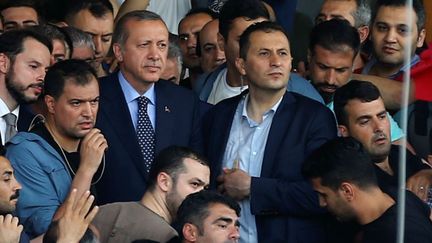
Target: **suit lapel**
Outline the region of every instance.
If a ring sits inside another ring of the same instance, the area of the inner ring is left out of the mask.
[[[158,154],[162,148],[168,147],[171,143],[174,132],[173,130],[175,119],[175,115],[178,111],[176,110],[177,106],[172,101],[169,94],[167,92],[165,84],[159,81],[155,84],[156,106],[156,117],[155,121],[156,125],[155,130],[156,142],[155,146],[156,154]]]
[[[125,149],[140,172],[144,177],[148,177],[145,169],[141,152],[138,143],[134,127],[131,119],[129,110],[123,93],[117,77],[117,73],[111,75],[112,79],[101,81],[110,83],[104,85],[104,92],[103,92],[106,103],[100,106],[100,112],[103,112],[105,116],[109,117],[107,121],[111,123],[114,131],[117,135],[119,142]]]
[[[286,92],[273,118],[272,122],[268,136],[267,141],[265,148],[261,173],[261,176],[264,177],[269,176],[271,173],[274,165],[275,159],[277,152],[280,148],[282,142],[285,137],[290,135],[285,133],[291,125],[292,119],[295,113],[295,98],[290,92]]]

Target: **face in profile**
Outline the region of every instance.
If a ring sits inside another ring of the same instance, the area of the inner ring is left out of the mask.
[[[168,210],[170,211],[171,215],[175,216],[180,205],[183,201],[188,195],[202,190],[209,185],[210,172],[209,167],[193,159],[189,158],[185,158],[183,161],[184,168],[184,172],[178,174],[177,178],[173,179],[173,184],[170,190],[167,194],[166,198]]]
[[[15,210],[19,195],[19,191],[22,187],[17,181],[14,175],[14,171],[8,159],[4,156],[0,156],[0,174],[1,178],[0,181],[0,215],[3,215],[13,213]]]

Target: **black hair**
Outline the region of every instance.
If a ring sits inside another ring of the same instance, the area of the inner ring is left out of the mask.
[[[253,20],[261,17],[264,18],[269,19],[269,14],[264,4],[259,0],[228,0],[221,9],[219,17],[219,32],[224,38],[226,42],[228,39],[228,34],[231,27],[233,20],[239,17],[242,17],[248,20]]]
[[[174,182],[177,180],[178,174],[184,173],[186,169],[184,163],[184,159],[189,158],[197,161],[205,166],[209,166],[208,162],[203,156],[187,147],[175,146],[171,146],[164,149],[156,156],[155,160],[152,165],[149,173],[148,186],[150,190],[154,189],[157,181],[157,177],[162,171],[170,175]]]
[[[178,231],[180,236],[183,237],[182,232],[182,228],[186,223],[190,223],[196,226],[201,236],[204,232],[204,226],[203,228],[204,221],[210,213],[209,209],[212,205],[217,204],[222,204],[229,207],[230,209],[234,210],[237,216],[240,216],[241,209],[239,205],[235,200],[228,196],[222,195],[213,191],[209,191],[204,190],[188,195],[181,204],[177,212],[177,220],[175,224],[179,228]]]
[[[376,100],[381,97],[380,92],[376,86],[370,82],[366,81],[352,80],[345,85],[337,89],[335,93],[333,98],[334,106],[334,111],[338,124],[348,126],[348,115],[345,109],[345,107],[350,100],[357,99],[364,103],[369,102]]]
[[[325,21],[316,25],[311,31],[310,36],[309,49],[311,56],[315,56],[315,47],[319,46],[327,50],[335,52],[346,51],[346,47],[350,48],[353,52],[353,59],[356,57],[360,49],[361,44],[359,35],[357,29],[351,26],[347,20],[334,18],[328,21]]]
[[[372,23],[374,23],[377,15],[378,10],[382,7],[404,7],[408,5],[408,0],[377,0],[373,9],[372,14]],[[412,8],[416,14],[417,15],[417,19],[416,23],[418,31],[419,32],[423,29],[425,28],[426,14],[426,13],[422,0],[412,0]]]
[[[40,2],[36,0],[5,0],[7,1],[2,1],[2,3],[0,5],[0,12],[4,10],[9,8],[20,7],[26,7],[31,8],[37,13],[38,17],[38,21],[41,22],[43,21],[44,14],[42,10],[42,7],[41,2]]]
[[[111,4],[109,0],[75,0],[71,1],[68,1],[68,3],[67,8],[66,6],[67,11],[65,14],[65,18],[66,22],[71,23],[76,14],[82,10],[88,10],[94,17],[99,18],[100,18],[109,13],[113,14],[114,13],[112,4]]]
[[[1,156],[5,157],[6,153],[6,149],[5,146],[1,145],[0,146],[0,156]]]
[[[302,166],[302,174],[309,179],[315,179],[320,178],[322,185],[330,188],[333,190],[337,190],[343,182],[349,182],[355,184],[360,188],[365,189],[377,186],[377,180],[373,163],[369,155],[360,142],[351,137],[339,137],[327,142],[312,153]]]
[[[246,59],[249,48],[251,43],[250,42],[250,37],[252,33],[260,31],[263,32],[267,33],[276,32],[282,32],[288,40],[288,36],[283,27],[278,24],[274,22],[268,21],[262,21],[264,22],[259,22],[251,25],[244,31],[240,37],[239,44],[239,55],[241,58]]]
[[[86,62],[83,60],[68,59],[57,63],[50,67],[45,77],[44,88],[44,95],[49,95],[57,99],[62,95],[66,81],[71,82],[75,84],[83,86],[89,83],[94,79],[97,80],[97,75],[94,69]]]
[[[28,39],[33,39],[41,43],[47,47],[51,53],[53,48],[50,40],[42,34],[41,34],[29,29],[19,29],[15,30],[8,31],[0,35],[0,52],[6,55],[10,59],[13,64],[16,56],[24,51],[24,42]]]

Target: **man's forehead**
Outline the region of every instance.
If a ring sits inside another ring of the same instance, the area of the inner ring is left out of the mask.
[[[10,162],[6,157],[2,156],[0,156],[0,175],[2,175],[6,172],[12,172],[13,170],[12,166],[11,166]]]

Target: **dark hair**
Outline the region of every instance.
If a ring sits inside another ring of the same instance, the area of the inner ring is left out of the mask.
[[[99,18],[100,18],[109,13],[113,14],[114,13],[112,4],[111,4],[109,0],[72,0],[74,1],[69,0],[66,8],[67,10],[65,14],[65,18],[66,22],[71,23],[76,14],[83,10],[88,10],[94,17]]]
[[[50,67],[45,77],[44,88],[44,95],[50,95],[56,99],[60,97],[63,91],[66,81],[71,82],[78,85],[84,86],[92,81],[92,77],[97,80],[97,75],[95,71],[88,63],[83,60],[70,59],[59,62]]]
[[[117,43],[121,46],[123,46],[129,36],[129,32],[125,26],[126,23],[131,20],[140,21],[151,20],[155,21],[156,20],[160,21],[165,24],[165,23],[161,17],[157,14],[153,12],[145,10],[135,10],[137,11],[133,11],[129,12],[121,17],[118,21],[114,29],[113,35],[112,38],[112,44]]]
[[[238,203],[233,199],[227,196],[218,193],[213,191],[202,190],[198,192],[188,195],[181,204],[177,212],[177,220],[175,224],[179,228],[178,231],[181,238],[183,238],[182,231],[183,226],[187,223],[190,223],[196,226],[201,236],[204,232],[204,228],[203,225],[204,221],[210,214],[209,208],[215,204],[222,204],[234,210],[237,216],[240,216],[241,209]]]
[[[359,187],[364,189],[377,186],[377,180],[373,163],[368,153],[364,149],[361,143],[351,137],[339,137],[327,142],[316,150],[311,155],[304,163],[302,167],[302,173],[306,178],[311,179],[320,178],[322,185],[330,188],[336,191],[343,182],[349,182],[355,184]]]
[[[6,149],[5,146],[1,145],[0,146],[0,156],[1,156],[5,157],[6,153]]]
[[[334,95],[333,101],[334,103],[334,111],[337,121],[339,125],[348,125],[348,115],[345,109],[345,107],[350,100],[357,99],[364,103],[369,102],[376,100],[381,97],[380,93],[377,87],[372,83],[367,81],[351,80],[345,85],[337,89]]]
[[[43,243],[56,243],[58,239],[59,235],[59,227],[58,220],[54,221],[52,221],[46,233],[44,234],[43,239]],[[84,234],[78,243],[94,243],[98,242],[98,240],[94,232],[89,228],[87,228]]]
[[[184,159],[189,158],[197,161],[205,166],[209,166],[207,160],[201,155],[187,147],[175,146],[171,146],[162,150],[155,159],[152,165],[149,173],[148,186],[150,190],[154,189],[157,181],[157,176],[162,172],[168,173],[175,182],[176,182],[178,174],[185,172]]]
[[[15,30],[8,31],[0,35],[0,52],[6,55],[10,59],[13,64],[16,56],[24,51],[24,42],[28,39],[33,39],[41,43],[47,47],[51,53],[53,48],[51,42],[48,38],[41,34],[29,29],[19,29]]]
[[[72,44],[72,43],[69,37],[63,29],[55,25],[51,24],[47,24],[43,25],[35,26],[29,27],[29,28],[42,34],[45,36],[52,42],[55,40],[58,40],[64,43],[66,48],[70,50],[71,53],[73,49]],[[71,56],[67,57],[70,58],[70,57]]]
[[[348,46],[353,52],[353,60],[358,53],[360,49],[361,44],[359,35],[357,29],[351,26],[347,20],[334,18],[328,21],[325,21],[316,25],[312,30],[310,36],[309,49],[311,56],[315,56],[315,47],[318,46],[330,51],[335,52],[345,51]]]
[[[268,21],[262,21],[264,22],[259,22],[251,25],[241,34],[239,42],[239,56],[244,59],[246,59],[248,50],[251,44],[250,39],[251,34],[258,31],[268,33],[275,32],[279,32],[283,33],[286,37],[288,40],[288,36],[283,27],[278,24],[274,22]]]
[[[262,1],[258,0],[228,0],[221,9],[219,17],[219,32],[224,38],[226,42],[228,39],[228,34],[232,24],[233,20],[239,17],[242,17],[248,20],[253,20],[261,17],[269,19],[269,14],[267,10]]]
[[[382,7],[404,7],[408,5],[408,0],[377,0],[373,9],[372,14],[372,23],[374,23],[379,9]],[[412,0],[412,8],[416,14],[417,15],[417,19],[416,23],[418,31],[422,30],[425,27],[426,15],[425,9],[422,0]]]
[[[184,19],[185,19],[190,16],[198,14],[205,14],[209,15],[212,19],[214,19],[218,17],[218,14],[208,8],[207,8],[197,7],[199,8],[194,8],[190,9],[187,13],[180,21],[178,25],[180,28],[180,26]]]
[[[5,0],[7,1],[2,1],[4,2],[0,4],[0,12],[4,10],[9,8],[20,7],[26,7],[31,8],[37,13],[38,17],[38,21],[42,23],[43,19],[42,7],[38,1],[34,0]]]

